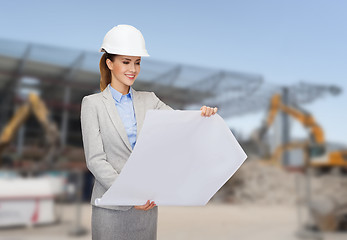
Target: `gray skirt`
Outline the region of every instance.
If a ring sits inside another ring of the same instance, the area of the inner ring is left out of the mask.
[[[108,209],[97,207],[92,204],[92,239],[95,240],[157,240],[157,230],[158,208],[157,206],[152,209],[147,211],[139,210],[132,208],[126,211]]]

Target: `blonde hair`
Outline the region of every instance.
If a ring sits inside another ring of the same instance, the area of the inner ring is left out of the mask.
[[[100,90],[103,91],[111,81],[112,77],[111,76],[111,72],[106,63],[106,60],[109,59],[112,61],[113,61],[116,55],[117,54],[110,54],[106,52],[102,55],[99,65],[100,71]]]

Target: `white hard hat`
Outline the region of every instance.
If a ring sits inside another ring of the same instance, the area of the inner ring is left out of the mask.
[[[114,27],[109,31],[108,31],[104,38],[102,45],[99,52],[106,52],[111,54],[115,54],[133,56],[149,56],[149,55],[145,47],[145,41],[140,31],[134,27],[130,25],[118,25]]]

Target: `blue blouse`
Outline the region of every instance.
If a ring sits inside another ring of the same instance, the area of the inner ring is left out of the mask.
[[[115,104],[117,108],[118,113],[122,121],[124,126],[127,133],[129,142],[132,148],[134,148],[136,141],[137,129],[137,125],[133,104],[133,99],[132,101],[133,95],[130,87],[129,93],[125,95],[123,95],[115,89],[109,84],[108,85],[108,86],[111,92],[112,96],[115,101]]]

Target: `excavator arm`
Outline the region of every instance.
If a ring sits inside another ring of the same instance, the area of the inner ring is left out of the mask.
[[[311,139],[315,144],[324,144],[325,142],[324,133],[322,129],[315,121],[312,115],[304,110],[283,104],[280,94],[275,94],[272,98],[270,104],[268,116],[266,121],[262,128],[263,130],[261,138],[265,134],[268,129],[273,123],[279,111],[281,111],[289,115],[301,123],[304,127],[310,129]]]
[[[291,116],[297,120],[306,128],[310,129],[311,141],[315,144],[320,144],[318,145],[325,144],[325,142],[324,133],[321,127],[317,124],[315,120],[311,114],[297,107],[297,108],[285,105],[281,102],[280,107],[281,111]]]
[[[28,102],[19,107],[9,122],[4,128],[0,136],[0,155],[12,140],[16,134],[19,128],[27,119],[32,111],[37,119],[44,129],[45,135],[45,142],[47,146],[47,152],[45,157],[44,162],[50,165],[54,159],[57,155],[57,147],[59,144],[59,134],[58,129],[55,123],[49,121],[49,112],[44,103],[39,97],[39,96],[33,93],[29,93]]]
[[[288,106],[283,103],[279,94],[275,94],[271,99],[267,118],[258,132],[253,138],[262,148],[265,146],[262,142],[265,134],[273,123],[278,113],[282,112],[292,117],[301,123],[305,128],[309,129],[310,135],[310,140],[309,144],[297,143],[287,143],[289,144],[279,146],[275,151],[275,154],[272,155],[272,160],[275,161],[274,158],[280,156],[284,151],[295,148],[294,146],[301,147],[306,146],[309,150],[309,156],[316,156],[323,155],[325,151],[325,142],[324,133],[322,129],[316,122],[312,115],[304,110],[298,107]],[[259,150],[260,153],[267,152],[263,149]]]
[[[17,109],[7,125],[4,128],[0,136],[0,155],[3,151],[11,141],[15,135],[21,125],[25,122],[29,115],[31,110],[29,105],[31,104],[27,103]]]

